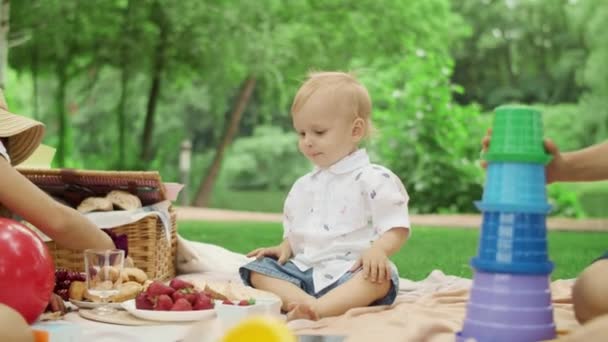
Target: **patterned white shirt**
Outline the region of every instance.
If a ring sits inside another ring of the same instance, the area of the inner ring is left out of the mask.
[[[385,167],[371,164],[368,155],[364,149],[360,149],[326,169],[317,168],[297,180],[288,194],[284,207],[284,238],[288,239],[294,255],[291,261],[303,272],[313,267],[313,280],[316,293],[335,282],[350,269],[362,253],[378,238],[387,231],[396,227],[410,228],[410,224],[407,205],[409,197],[400,179]]]
[[[10,158],[6,149],[2,142],[0,140],[0,156],[4,157],[10,164]]]

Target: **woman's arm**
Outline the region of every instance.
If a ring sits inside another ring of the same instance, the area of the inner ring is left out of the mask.
[[[0,201],[6,208],[20,216],[39,229],[61,246],[67,248],[81,250],[89,248],[112,249],[114,245],[110,237],[97,227],[89,220],[74,209],[61,204],[54,200],[13,168],[4,158],[0,158]]]
[[[558,159],[558,166],[555,172],[555,180],[564,182],[608,180],[608,141],[579,150],[571,152],[566,152],[561,154],[561,160]],[[559,154],[553,156],[559,158]]]

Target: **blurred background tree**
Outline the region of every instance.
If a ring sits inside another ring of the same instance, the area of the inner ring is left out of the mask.
[[[157,169],[166,181],[180,181],[178,163],[180,144],[185,140],[193,142],[192,168],[188,186],[189,200],[197,205],[249,210],[280,211],[283,198],[292,181],[311,167],[298,153],[289,115],[290,99],[310,70],[353,70],[370,90],[374,104],[374,120],[379,132],[367,145],[375,160],[393,169],[403,180],[411,194],[414,213],[472,212],[472,201],[481,197],[483,173],[478,166],[479,141],[491,123],[493,107],[508,103],[524,103],[542,109],[547,134],[565,150],[576,149],[608,138],[608,35],[602,27],[608,19],[608,6],[604,0],[426,0],[295,1],[123,0],[24,0],[11,1],[5,48],[8,53],[4,84],[11,109],[47,123],[45,143],[57,148],[54,166],[118,170]],[[558,216],[608,216],[603,204],[608,198],[608,184],[562,184],[548,188]]]

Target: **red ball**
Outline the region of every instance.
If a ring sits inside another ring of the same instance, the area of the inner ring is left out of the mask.
[[[29,324],[34,323],[46,307],[50,299],[54,286],[54,264],[51,256],[44,242],[31,230],[18,222],[4,218],[0,218],[0,302],[12,308],[21,314]]]

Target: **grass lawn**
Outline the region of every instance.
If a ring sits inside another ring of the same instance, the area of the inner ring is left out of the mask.
[[[402,277],[417,280],[425,278],[432,269],[441,269],[447,274],[471,278],[472,272],[469,263],[470,258],[476,254],[479,230],[475,229],[441,228],[415,227],[411,238],[401,251],[391,258],[397,265]],[[236,252],[245,253],[257,247],[276,245],[280,241],[282,232],[281,223],[236,222],[180,222],[178,232],[187,239],[215,244]],[[575,277],[588,264],[608,249],[608,233],[588,232],[549,232],[549,251],[551,260],[555,263],[552,279]]]

